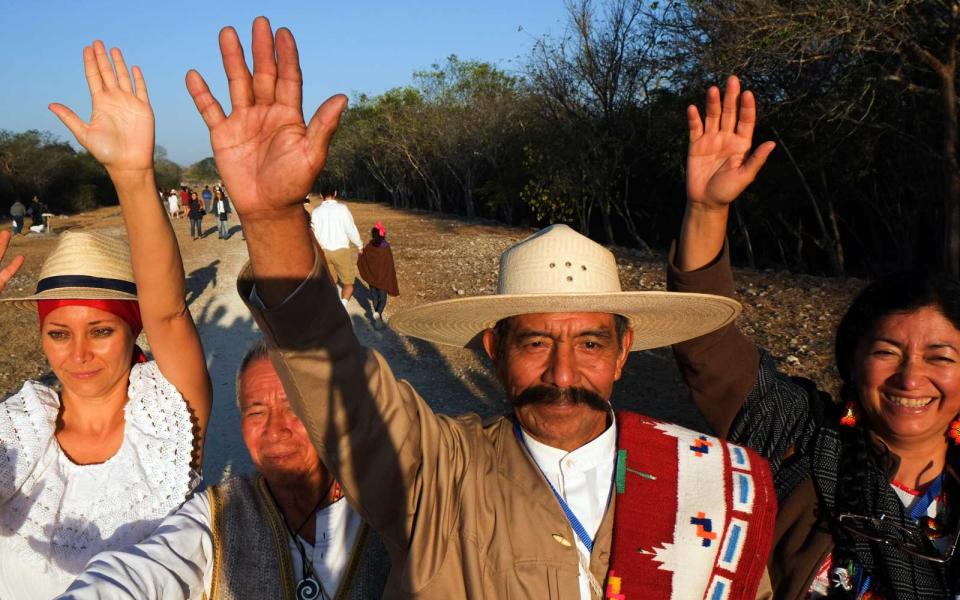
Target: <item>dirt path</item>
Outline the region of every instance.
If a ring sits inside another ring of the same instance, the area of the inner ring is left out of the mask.
[[[223,475],[249,470],[250,462],[241,438],[235,399],[235,371],[243,354],[260,334],[235,290],[236,276],[248,257],[236,220],[231,222],[232,238],[218,241],[212,218],[205,219],[207,238],[192,242],[185,219],[174,222],[184,259],[190,309],[198,325],[214,385],[214,408],[204,456],[204,474],[208,481],[218,481]],[[365,240],[374,222],[381,219],[387,229],[397,263],[401,297],[389,299],[386,318],[406,306],[463,295],[485,294],[494,292],[499,254],[512,243],[533,231],[421,212],[401,211],[373,203],[351,202],[350,207]],[[785,371],[808,376],[831,385],[830,347],[835,320],[860,282],[745,270],[737,272],[739,295],[745,306],[741,326],[779,359]],[[442,347],[373,328],[366,289],[360,284],[349,308],[359,340],[384,354],[399,377],[407,378],[435,410],[452,414],[475,411],[487,417],[503,410],[502,395],[485,359],[472,350]],[[700,429],[706,426],[689,401],[668,349],[632,354],[614,396],[614,404]],[[0,345],[0,398],[16,390],[26,377],[53,381],[39,348],[35,318],[0,304],[0,322],[5,323]],[[664,289],[663,257],[642,257],[625,250],[616,250],[624,289]],[[42,260],[55,243],[55,236],[29,236],[15,239],[12,252],[26,254],[29,264],[10,284],[7,296],[30,293]],[[123,226],[117,208],[107,208],[60,221],[60,229],[117,229]]]

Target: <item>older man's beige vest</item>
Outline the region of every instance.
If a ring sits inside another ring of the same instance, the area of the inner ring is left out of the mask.
[[[295,582],[285,526],[261,475],[236,477],[208,489],[211,507],[211,519],[214,542],[214,567],[211,595],[212,600],[270,599],[294,600],[295,596]],[[336,600],[381,598],[390,566],[390,562],[379,536],[364,523],[357,535],[347,569],[337,590],[326,590]]]

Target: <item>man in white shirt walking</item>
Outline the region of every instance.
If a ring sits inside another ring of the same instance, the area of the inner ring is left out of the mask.
[[[363,244],[352,215],[347,206],[336,201],[336,190],[328,190],[323,192],[324,200],[313,212],[311,218],[311,228],[325,256],[328,270],[334,278],[339,280],[341,287],[341,301],[345,307],[354,292],[354,282],[358,274],[357,267],[357,254],[362,253]],[[350,247],[351,243],[358,249],[356,253]]]
[[[237,598],[334,598],[355,599],[378,598],[382,596],[390,563],[379,537],[344,500],[340,485],[322,463],[301,422],[293,412],[263,343],[252,348],[243,359],[236,382],[243,438],[257,471],[254,475],[233,477],[194,495],[180,509],[165,519],[150,537],[131,547],[96,555],[60,599],[87,600],[110,598],[171,598],[223,600]]]

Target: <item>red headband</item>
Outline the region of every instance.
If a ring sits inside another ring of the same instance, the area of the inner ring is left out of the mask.
[[[386,234],[386,231],[384,227],[381,222],[382,221],[377,221],[374,226],[379,232],[381,238],[385,238]]]
[[[38,313],[41,328],[45,320],[50,313],[59,308],[67,306],[81,306],[95,308],[113,314],[128,324],[135,340],[143,330],[142,319],[139,304],[136,300],[99,300],[77,299],[48,299],[37,301]],[[135,362],[146,362],[146,357],[140,348],[135,346],[134,353]]]

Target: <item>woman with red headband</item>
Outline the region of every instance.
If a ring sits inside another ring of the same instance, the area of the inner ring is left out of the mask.
[[[211,386],[199,337],[185,302],[184,270],[172,227],[156,197],[153,165],[154,121],[142,73],[136,66],[130,75],[118,49],[107,52],[101,41],[83,49],[83,59],[94,110],[88,124],[62,104],[49,106],[88,151],[104,165],[117,191],[130,245],[118,234],[66,232],[43,264],[34,295],[6,300],[38,314],[42,349],[60,384],[59,390],[30,380],[14,395],[0,402],[0,598],[47,599],[62,593],[95,553],[136,543],[146,537],[165,516],[180,505],[198,482],[200,453],[211,407]],[[23,261],[19,257],[0,271],[0,290]],[[150,362],[135,342],[143,330],[155,360]],[[0,259],[8,239],[0,236]]]
[[[394,261],[390,244],[386,239],[386,231],[381,222],[377,221],[371,231],[371,240],[365,247],[358,258],[358,270],[361,277],[370,287],[373,302],[374,320],[375,327],[379,329],[384,327],[383,314],[387,301],[387,295],[398,296],[399,292]]]

